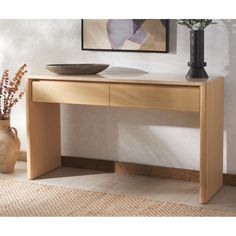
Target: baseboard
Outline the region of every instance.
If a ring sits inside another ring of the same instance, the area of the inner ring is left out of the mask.
[[[195,182],[199,182],[199,172],[200,171],[175,168],[156,166],[147,165],[131,163],[120,162],[116,162],[115,165],[115,172],[118,174],[128,174],[145,176],[156,177],[170,178],[175,179],[188,181]]]
[[[95,159],[81,158],[65,156],[62,156],[62,166],[78,168],[95,170],[109,172],[114,172],[115,170],[115,163],[114,161],[102,160]]]
[[[114,172],[118,174],[128,174],[145,176],[156,177],[170,178],[180,180],[195,182],[199,182],[199,171],[186,169],[157,166],[146,165],[140,164],[113,161],[93,159],[85,158],[72,157],[62,156],[62,166],[98,170],[110,172]],[[223,174],[223,181],[224,185],[231,186],[236,186],[236,174]]]
[[[155,177],[170,178],[180,180],[195,182],[199,182],[199,171],[186,169],[165,167],[131,163],[114,161],[104,160],[85,158],[66,156],[62,156],[62,166],[78,168],[95,170],[107,172],[114,172],[118,174],[128,174]],[[236,186],[236,174],[223,174],[223,181],[224,185],[229,186]],[[26,161],[26,152],[20,152],[18,160],[22,161]]]
[[[223,177],[223,184],[227,186],[236,186],[236,174],[224,174]]]
[[[25,151],[20,151],[19,155],[17,160],[19,161],[23,161],[26,162],[27,160],[27,152]]]

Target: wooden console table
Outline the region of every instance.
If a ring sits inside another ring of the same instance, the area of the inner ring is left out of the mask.
[[[60,112],[60,103],[73,104],[96,105],[118,107],[129,107],[159,109],[196,112],[200,113],[200,188],[199,199],[200,203],[205,203],[221,188],[223,180],[223,125],[224,81],[222,77],[210,78],[207,80],[200,80],[188,81],[182,76],[169,76],[153,74],[133,75],[124,75],[105,74],[101,75],[81,76],[32,76],[28,79],[26,87],[27,103],[27,136],[28,148],[27,152],[28,160],[28,178],[33,179],[51,170],[61,166]]]

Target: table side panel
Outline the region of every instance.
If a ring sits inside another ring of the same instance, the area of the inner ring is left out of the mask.
[[[200,143],[201,147],[200,170],[200,202],[204,203],[208,202],[223,185],[223,148],[224,110],[224,82],[223,78],[219,78],[219,79],[206,84],[201,89],[201,101],[200,124]]]
[[[29,179],[33,179],[49,171],[61,166],[61,148],[60,125],[60,104],[44,103],[38,103],[32,102],[32,81],[28,80],[26,84],[26,109],[27,117],[26,115],[27,127],[27,174]]]

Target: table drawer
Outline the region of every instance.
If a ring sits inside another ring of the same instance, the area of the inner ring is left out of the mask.
[[[76,104],[97,105],[109,105],[109,84],[103,83],[78,82],[53,81],[34,81],[32,85],[32,98],[33,102],[38,102],[59,103]]]
[[[138,85],[128,84],[124,85],[120,84],[110,84],[110,105],[112,106],[133,107],[154,108],[171,110],[188,111],[199,112],[199,103],[200,99],[199,98],[200,94],[199,87],[180,86],[156,85]]]

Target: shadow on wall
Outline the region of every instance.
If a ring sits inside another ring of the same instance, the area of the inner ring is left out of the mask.
[[[169,53],[172,54],[176,54],[177,48],[177,21],[175,20],[170,20],[169,23]]]
[[[227,173],[236,173],[236,136],[236,107],[235,103],[236,99],[236,20],[222,20],[222,21],[226,28],[229,34],[229,53],[228,51],[229,57],[229,63],[225,68],[227,72],[225,79],[225,127],[227,135]]]
[[[90,106],[62,105],[62,141],[63,145],[62,155],[74,156],[131,162],[154,165],[176,166],[184,168],[198,168],[198,164],[199,146],[199,115],[198,113],[143,109],[127,108],[113,108]],[[185,129],[179,129],[180,126]],[[173,142],[175,146],[173,149]]]

